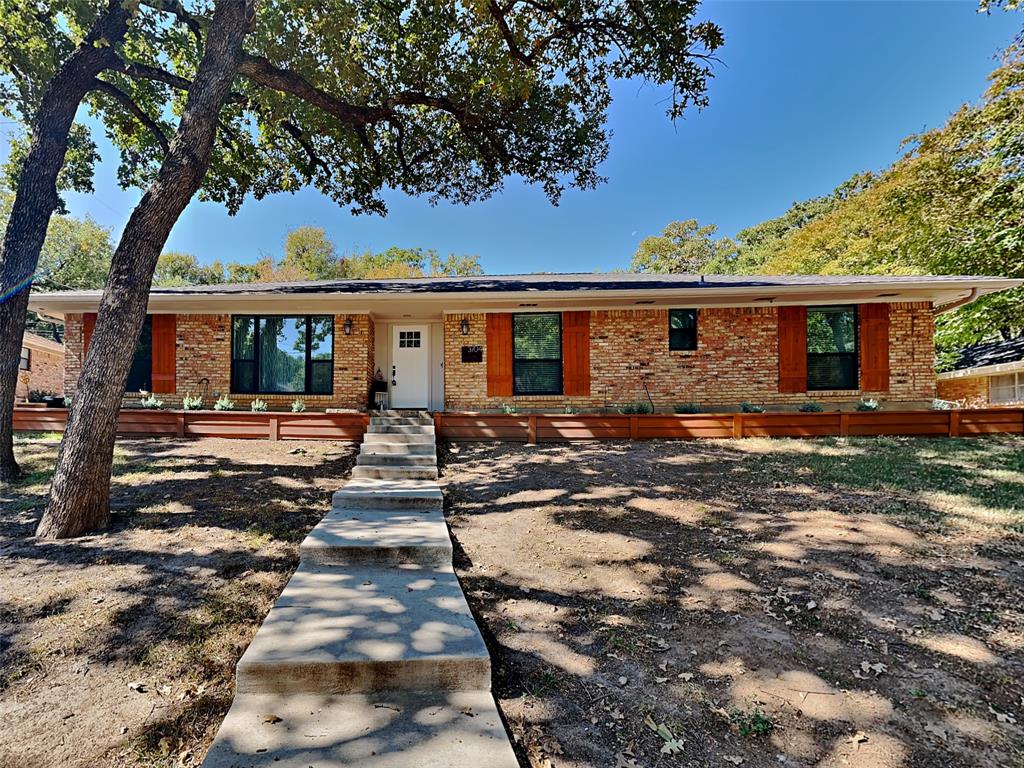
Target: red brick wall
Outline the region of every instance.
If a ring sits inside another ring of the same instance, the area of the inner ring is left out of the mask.
[[[984,377],[938,380],[937,385],[937,395],[940,399],[958,402],[968,407],[980,407],[988,405],[989,401],[988,394],[988,378]]]
[[[231,363],[231,317],[226,314],[178,314],[176,325],[176,392],[158,395],[167,407],[179,407],[183,396],[204,394],[204,407],[211,408],[219,395],[229,391]],[[373,371],[373,320],[367,315],[336,315],[334,334],[334,382],[332,395],[300,395],[309,409],[328,408],[365,409],[369,384]],[[65,345],[66,349],[65,390],[70,394],[74,394],[82,363],[82,315],[68,315],[65,319]],[[273,409],[288,409],[296,396],[292,394],[259,395]],[[230,393],[236,409],[247,409],[255,396]],[[346,336],[342,328],[346,317],[351,317],[353,322],[352,333]],[[126,393],[125,401],[131,402],[139,399],[138,393]]]
[[[57,352],[30,347],[30,370],[19,370],[15,393],[16,399],[21,400],[27,399],[31,391],[42,391],[59,395],[63,393],[63,355]]]
[[[697,351],[669,351],[668,346],[668,309],[593,311],[591,315],[591,393],[589,397],[529,396],[494,398],[486,397],[486,363],[461,363],[462,345],[480,345],[486,347],[485,314],[447,315],[445,321],[445,404],[451,410],[491,409],[509,402],[522,409],[560,410],[569,405],[582,409],[620,406],[629,402],[646,401],[645,384],[657,408],[668,411],[676,404],[694,402],[708,408],[736,408],[744,399],[771,406],[793,407],[811,399],[836,404],[852,404],[864,394],[896,403],[925,403],[935,396],[933,365],[933,312],[929,303],[890,304],[890,392],[880,393],[853,391],[782,394],[778,392],[778,360],[777,313],[774,307],[700,309]],[[463,336],[459,326],[464,316],[470,323],[470,334]]]

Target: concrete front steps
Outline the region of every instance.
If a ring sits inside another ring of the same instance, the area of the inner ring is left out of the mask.
[[[330,768],[353,765],[362,768],[514,768],[518,765],[490,693],[490,660],[451,565],[452,544],[442,513],[443,493],[438,485],[433,428],[429,417],[390,414],[372,418],[352,479],[333,496],[332,509],[301,544],[299,566],[239,662],[235,700],[203,764],[211,768]]]

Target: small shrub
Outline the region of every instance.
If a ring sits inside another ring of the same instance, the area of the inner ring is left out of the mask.
[[[818,402],[810,401],[800,405],[798,411],[806,413],[816,413],[823,412],[823,408]]]
[[[305,411],[306,407],[304,401],[300,398],[296,398],[291,404],[291,411],[294,413],[300,413]]]
[[[189,411],[202,409],[203,403],[202,397],[198,396],[192,396],[191,393],[187,393],[182,399],[182,404],[183,410]]]
[[[564,408],[564,413],[568,415],[575,415],[580,413],[580,409],[573,406],[571,404],[567,404]]]
[[[741,413],[764,413],[767,409],[762,405],[756,404],[749,401],[743,401],[739,407]]]
[[[512,404],[502,403],[500,406],[500,410],[502,414],[509,415],[515,415],[519,412],[516,406]]]
[[[268,403],[257,396],[251,403],[251,412],[263,412],[267,411],[268,407]]]
[[[45,402],[47,398],[51,398],[55,396],[54,392],[47,390],[30,390],[28,397],[28,402],[33,403],[40,403]]]
[[[63,398],[64,406],[66,409],[70,409],[72,404],[72,395],[65,395]]]
[[[220,411],[229,411],[234,409],[234,404],[226,392],[217,399],[214,405],[214,409]]]
[[[933,399],[930,406],[930,410],[952,410],[957,406],[957,402],[939,399]]]
[[[742,738],[765,736],[772,732],[775,726],[772,720],[763,714],[759,709],[755,708],[752,713],[742,712],[735,712],[731,714],[730,718],[737,728]]]
[[[628,403],[619,408],[620,413],[628,415],[649,414],[653,412],[653,408],[649,402],[641,401],[636,401],[638,402]]]
[[[880,407],[879,401],[875,399],[862,399],[855,406],[857,411],[877,411]]]
[[[150,393],[147,398],[143,398],[140,402],[140,406],[144,409],[161,409],[163,406],[163,401],[158,399],[155,394]]]
[[[674,408],[674,412],[677,414],[695,414],[702,413],[703,409],[700,403],[689,402],[687,403],[677,404]]]

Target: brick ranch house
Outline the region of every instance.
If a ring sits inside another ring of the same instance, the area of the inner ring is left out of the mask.
[[[1014,339],[987,342],[967,347],[961,350],[951,370],[940,373],[937,378],[938,397],[973,407],[1024,404],[1024,334]]]
[[[511,404],[521,411],[612,408],[650,400],[661,411],[682,403],[698,403],[705,409],[735,410],[743,400],[789,410],[811,399],[833,407],[849,407],[864,396],[906,407],[927,406],[936,395],[933,337],[935,315],[985,294],[1017,286],[1022,281],[982,277],[715,276],[627,274],[538,274],[530,275],[223,285],[155,289],[127,387],[129,402],[142,390],[158,393],[167,406],[179,405],[184,394],[203,395],[205,408],[224,392],[242,409],[257,395],[278,410],[300,396],[309,408],[366,409],[376,374],[389,392],[391,407],[483,412]],[[65,391],[73,395],[101,296],[95,291],[32,295],[31,309],[65,323]]]
[[[26,331],[23,336],[19,362],[19,372],[15,393],[16,401],[27,400],[32,392],[60,395],[63,393],[64,370],[64,349],[60,343],[36,334]]]

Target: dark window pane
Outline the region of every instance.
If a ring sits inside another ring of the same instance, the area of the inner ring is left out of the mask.
[[[331,394],[333,390],[333,362],[329,360],[325,361],[320,361],[314,360],[311,364],[311,380],[310,392],[314,394]]]
[[[126,381],[125,392],[150,391],[152,387],[151,369],[152,365],[152,321],[151,316],[147,315],[141,331],[138,343],[129,373]]]
[[[847,390],[858,389],[858,373],[856,308],[848,306],[809,308],[807,318],[807,344],[808,390]]]
[[[306,318],[284,317],[260,317],[259,322],[259,392],[278,393],[305,392]]]
[[[854,353],[856,349],[856,310],[851,307],[824,307],[822,308],[809,308],[808,313],[807,343],[809,353]]]
[[[513,317],[513,374],[515,394],[560,394],[562,390],[562,364],[561,315],[556,313],[539,313],[535,314],[518,314]]]
[[[677,309],[669,311],[669,350],[695,350],[697,346],[697,309]]]
[[[313,316],[311,320],[311,333],[310,346],[311,360],[331,360],[333,356],[333,317],[327,316]]]
[[[560,316],[556,314],[523,314],[514,316],[514,349],[516,359],[561,359],[561,339]]]
[[[514,381],[516,394],[560,394],[562,387],[562,367],[560,361],[516,360],[514,364]]]
[[[856,355],[848,354],[813,354],[808,356],[808,388],[815,390],[848,390],[857,388],[857,360]]]
[[[30,370],[31,350],[22,346],[19,364],[19,370]]]
[[[255,318],[251,317],[235,317],[233,321],[232,344],[232,357],[236,360],[254,360],[254,340]]]
[[[255,365],[254,361],[235,360],[233,364],[233,379],[231,388],[233,392],[244,393],[250,393],[255,392],[256,388]]]

